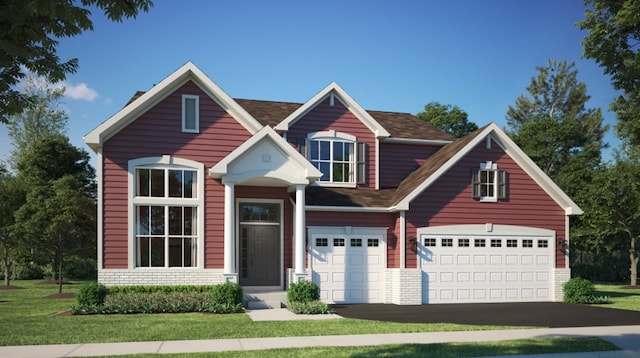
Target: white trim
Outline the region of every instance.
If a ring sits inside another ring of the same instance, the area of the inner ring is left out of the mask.
[[[191,80],[212,99],[252,134],[256,133],[263,126],[198,68],[192,62],[188,62],[131,103],[119,111],[86,135],[82,139],[95,151],[107,141],[143,114],[186,83]]]
[[[400,236],[400,262],[399,269],[406,269],[406,238],[407,240],[406,233],[406,212],[401,210],[399,214]]]
[[[466,235],[494,237],[507,236],[516,236],[524,238],[530,236],[535,237],[546,236],[555,237],[557,233],[553,230],[523,226],[486,223],[487,224],[473,224],[451,225],[424,227],[417,228],[417,232],[418,236],[423,235],[462,236]],[[490,226],[492,230],[487,230]]]
[[[389,137],[382,140],[386,143],[403,143],[407,144],[428,145],[436,145],[443,146],[454,142],[450,140],[429,140],[423,139],[401,138]]]
[[[182,105],[181,109],[182,117],[182,132],[193,133],[199,133],[199,114],[200,110],[199,101],[199,95],[191,95],[183,94],[181,101]],[[186,116],[187,108],[186,104],[188,99],[194,99],[194,117],[195,115],[194,122],[195,128],[187,128],[186,124],[187,120]]]
[[[388,213],[392,212],[397,211],[392,208],[382,207],[364,207],[342,206],[306,206],[306,211],[327,212],[361,212],[366,213],[364,212],[377,213]]]
[[[97,203],[97,266],[99,273],[104,267],[104,193],[104,170],[102,148],[98,148],[97,153]]]
[[[357,142],[357,137],[353,135],[333,130],[327,130],[329,131],[324,131],[312,132],[307,134],[307,139],[341,139],[345,141]]]
[[[128,236],[128,265],[129,269],[151,270],[166,269],[176,270],[193,269],[204,270],[205,230],[205,203],[204,164],[192,160],[165,155],[160,157],[146,157],[129,160],[128,165]],[[189,204],[194,204],[197,208],[197,224],[198,236],[196,246],[197,250],[196,267],[163,267],[159,268],[149,267],[136,267],[136,248],[135,215],[134,210],[137,203],[161,204],[167,205],[169,199],[172,203]],[[135,191],[136,185],[135,172],[136,168],[145,167],[156,167],[173,168],[192,169],[196,171],[197,175],[197,198],[189,199],[145,198],[145,200],[140,200],[135,198]]]
[[[352,98],[336,83],[332,82],[281,122],[274,128],[279,131],[288,131],[291,126],[304,116],[329,97],[336,98],[366,126],[370,129],[377,138],[386,137],[391,136],[377,121]]]
[[[380,188],[380,141],[377,137],[375,140],[375,190],[379,190]]]
[[[267,289],[271,289],[276,288],[280,290],[284,288],[284,211],[284,200],[280,199],[267,199],[261,198],[257,199],[247,198],[236,198],[234,211],[235,215],[235,238],[234,240],[236,249],[234,254],[235,264],[235,272],[238,276],[238,283],[240,283],[240,264],[241,262],[239,249],[240,241],[240,217],[239,210],[242,203],[275,203],[279,205],[280,214],[279,219],[280,232],[279,233],[280,244],[279,261],[278,269],[280,277],[280,286],[246,286],[252,289],[258,289],[262,288]]]

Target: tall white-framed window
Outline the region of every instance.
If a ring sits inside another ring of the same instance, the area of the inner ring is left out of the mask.
[[[159,267],[169,268],[199,267],[201,252],[204,245],[203,230],[204,207],[203,203],[204,179],[204,165],[188,160],[165,156],[134,160],[129,162],[130,184],[130,229],[132,233],[132,262],[134,267],[143,268]]]
[[[184,132],[199,133],[199,96],[195,95],[188,95],[184,94],[186,95],[182,95],[182,131]]]
[[[366,168],[365,164],[366,152],[366,144],[363,142],[357,142],[355,136],[335,131],[324,131],[309,134],[301,147],[301,151],[311,163],[324,174],[316,183],[322,185],[353,186],[366,183]]]
[[[497,162],[488,161],[480,164],[479,168],[474,168],[472,171],[472,197],[482,202],[496,202],[500,199],[506,199],[507,195],[507,174],[505,170],[498,170]]]

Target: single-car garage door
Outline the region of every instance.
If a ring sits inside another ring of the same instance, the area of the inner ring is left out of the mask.
[[[358,228],[326,227],[319,229],[315,227],[309,229],[310,245],[310,263],[313,280],[320,288],[320,299],[327,303],[379,303],[383,302],[384,272],[386,265],[386,255],[385,234],[377,229]]]
[[[454,225],[419,229],[419,260],[422,271],[422,291],[423,303],[457,303],[551,301],[552,270],[554,266],[554,255],[555,231],[516,226],[486,224],[488,225]]]

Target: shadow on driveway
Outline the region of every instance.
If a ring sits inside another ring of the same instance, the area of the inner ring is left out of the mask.
[[[565,327],[640,325],[640,311],[631,311],[584,305],[544,302],[534,303],[498,303],[476,304],[439,304],[408,306],[402,306],[390,304],[366,304],[332,305],[335,313],[343,317],[361,319],[409,323],[449,323],[479,325],[498,325],[548,327],[552,328]]]

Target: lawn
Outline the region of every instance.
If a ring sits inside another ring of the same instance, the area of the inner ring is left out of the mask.
[[[409,324],[350,319],[311,321],[252,322],[246,314],[221,315],[192,313],[187,314],[121,315],[96,315],[74,316],[56,314],[67,310],[76,301],[72,298],[44,298],[57,293],[57,286],[28,281],[14,281],[13,285],[25,288],[13,290],[0,289],[0,323],[4,327],[12,327],[0,334],[0,346],[15,345],[174,340],[297,336],[318,335],[391,333],[484,330],[514,328],[502,326],[479,326],[448,324]],[[529,353],[561,352],[561,347],[574,347],[571,351],[606,350],[613,349],[609,343],[598,339],[586,341],[581,340],[561,341],[552,339],[547,341],[534,340],[470,344],[416,345],[340,348],[347,355],[394,355],[398,353],[414,356],[424,355],[425,349],[458,352],[455,356],[463,356],[462,351],[470,350],[470,355],[480,355],[487,347],[494,349],[491,354],[510,354],[513,349],[520,354],[520,348]],[[599,294],[610,296],[614,300],[608,307],[640,310],[640,290],[621,290],[619,284],[597,284]],[[335,355],[335,348],[313,348],[301,350],[274,350],[256,354],[271,356],[318,356]],[[80,283],[64,285],[64,292],[76,293]],[[222,356],[234,356],[233,351]],[[198,357],[206,355],[189,355],[189,357]],[[444,353],[437,356],[449,356]]]

